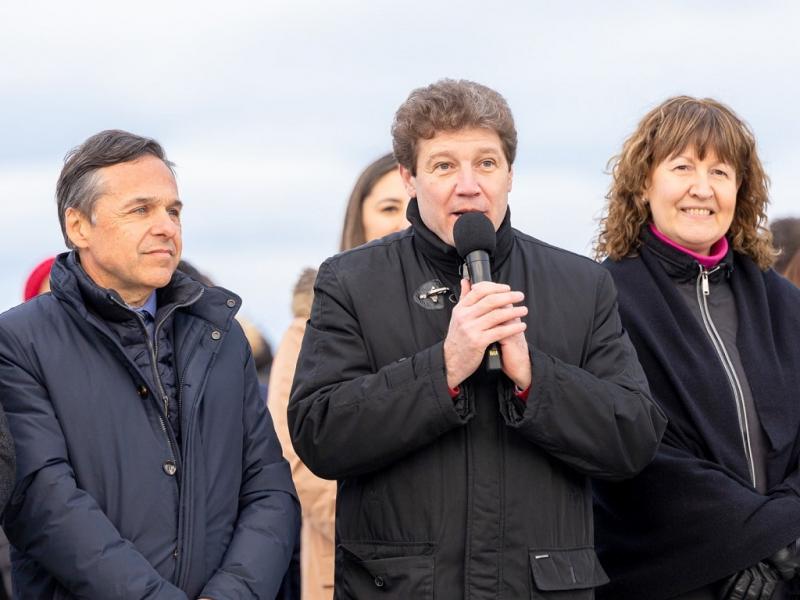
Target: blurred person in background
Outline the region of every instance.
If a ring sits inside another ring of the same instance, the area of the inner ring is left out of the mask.
[[[797,250],[784,269],[783,275],[796,286],[800,287],[800,250]]]
[[[257,374],[262,396],[266,400],[268,397],[268,385],[272,364],[274,359],[271,346],[262,333],[258,326],[248,319],[241,317],[238,318],[252,351]]]
[[[409,200],[398,171],[398,164],[392,152],[382,156],[367,166],[358,178],[350,195],[346,208],[340,246],[340,251],[349,250],[365,243],[405,229],[410,225],[406,217],[406,210]]]
[[[275,356],[270,383],[269,405],[286,458],[290,464],[303,511],[301,551],[302,596],[304,600],[330,600],[333,595],[334,563],[334,530],[336,482],[318,478],[305,467],[293,449],[287,423],[288,402],[297,359],[313,299],[313,287],[317,271],[308,267],[302,272],[294,288],[292,300],[293,321],[282,339]],[[397,169],[397,163],[392,154],[387,154],[370,164],[357,180],[346,207],[340,250],[345,251],[377,238],[405,229],[409,224],[405,216],[409,199]]]
[[[41,294],[50,291],[50,272],[56,257],[50,257],[39,263],[31,272],[25,282],[23,293],[23,298],[25,302]]]
[[[68,252],[58,255],[51,271],[51,291],[0,315],[0,396],[17,450],[17,481],[3,523],[12,546],[14,593],[21,598],[117,598],[122,599],[275,598],[299,530],[299,507],[289,471],[260,394],[250,349],[234,317],[242,301],[226,289],[206,287],[176,270],[182,249],[181,203],[172,166],[157,141],[113,129],[92,136],[68,154],[56,188],[58,215]]]
[[[622,478],[639,472],[654,454],[664,426],[663,415],[650,400],[645,378],[619,322],[610,275],[592,261],[542,243],[512,228],[508,204],[518,137],[511,112],[502,95],[473,81],[444,80],[413,91],[396,112],[392,128],[393,146],[407,194],[410,228],[327,259],[319,269],[314,288],[314,300],[298,360],[288,415],[295,451],[315,474],[337,480],[335,596],[341,598],[516,600],[523,598],[586,599],[605,577],[593,550],[590,477]],[[496,281],[468,281],[454,239],[456,222],[483,224],[478,235]],[[494,369],[483,368],[488,345],[500,345]]]
[[[800,288],[800,218],[782,218],[774,221],[769,225],[773,238],[773,244],[780,253],[775,260],[774,269]]]
[[[598,590],[598,597],[610,600],[690,600],[786,598],[783,581],[797,578],[796,538],[800,537],[800,405],[800,292],[770,268],[776,255],[765,227],[768,185],[751,130],[730,108],[714,100],[681,96],[665,101],[647,114],[613,160],[612,181],[595,251],[617,283],[621,318],[647,375],[654,398],[666,412],[670,421],[655,460],[636,477],[620,483],[595,483],[596,540],[600,558],[612,582]]]

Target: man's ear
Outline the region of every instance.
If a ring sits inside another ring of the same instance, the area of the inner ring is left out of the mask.
[[[508,179],[508,184],[507,191],[509,194],[512,190],[513,178],[513,168],[511,167],[509,168]]]
[[[65,227],[67,236],[72,244],[79,249],[88,247],[92,226],[89,218],[77,209],[72,207],[68,207],[65,212]]]
[[[399,165],[398,168],[406,191],[410,198],[414,198],[417,196],[416,191],[415,177],[411,173],[410,171],[401,165]]]

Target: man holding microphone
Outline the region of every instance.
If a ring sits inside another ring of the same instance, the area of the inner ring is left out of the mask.
[[[474,82],[446,80],[413,91],[396,113],[392,130],[395,155],[409,196],[409,229],[328,259],[319,269],[314,303],[298,364],[289,415],[294,445],[302,460],[320,476],[338,480],[336,598],[442,598],[501,599],[540,598],[583,599],[607,579],[594,554],[590,477],[617,479],[632,476],[652,458],[666,423],[650,398],[647,383],[617,316],[614,288],[608,275],[592,261],[545,244],[512,228],[508,204],[517,139],[511,111],[500,94]],[[475,252],[487,254],[489,269],[472,264],[473,284],[462,278],[464,258]],[[490,270],[495,283],[475,273]]]

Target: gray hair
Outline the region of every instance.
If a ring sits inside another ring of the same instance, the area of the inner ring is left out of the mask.
[[[75,249],[67,234],[65,218],[67,208],[73,208],[89,218],[93,218],[94,205],[103,192],[99,169],[121,163],[133,161],[145,155],[151,155],[163,161],[174,175],[174,164],[166,159],[166,155],[161,145],[153,139],[139,136],[120,130],[106,130],[90,137],[79,146],[68,152],[56,186],[56,197],[59,219],[63,237],[68,248]]]

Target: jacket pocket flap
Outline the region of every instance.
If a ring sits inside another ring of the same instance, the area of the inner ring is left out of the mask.
[[[434,552],[435,544],[431,542],[403,542],[393,543],[346,541],[338,545],[344,556],[356,562],[361,562],[389,558],[396,558],[414,556],[431,556]]]
[[[432,595],[434,567],[434,544],[423,543],[395,544],[351,543],[338,544],[345,561],[338,576],[342,579],[343,588],[352,592],[356,590],[372,594],[378,591],[389,592],[403,598],[427,598]],[[357,566],[354,571],[347,563]],[[363,597],[356,593],[354,597]]]
[[[583,547],[579,548],[547,550],[530,550],[529,555],[532,575],[538,589],[543,591],[556,590],[584,589],[591,588],[607,583],[609,579],[602,568],[592,547]]]

